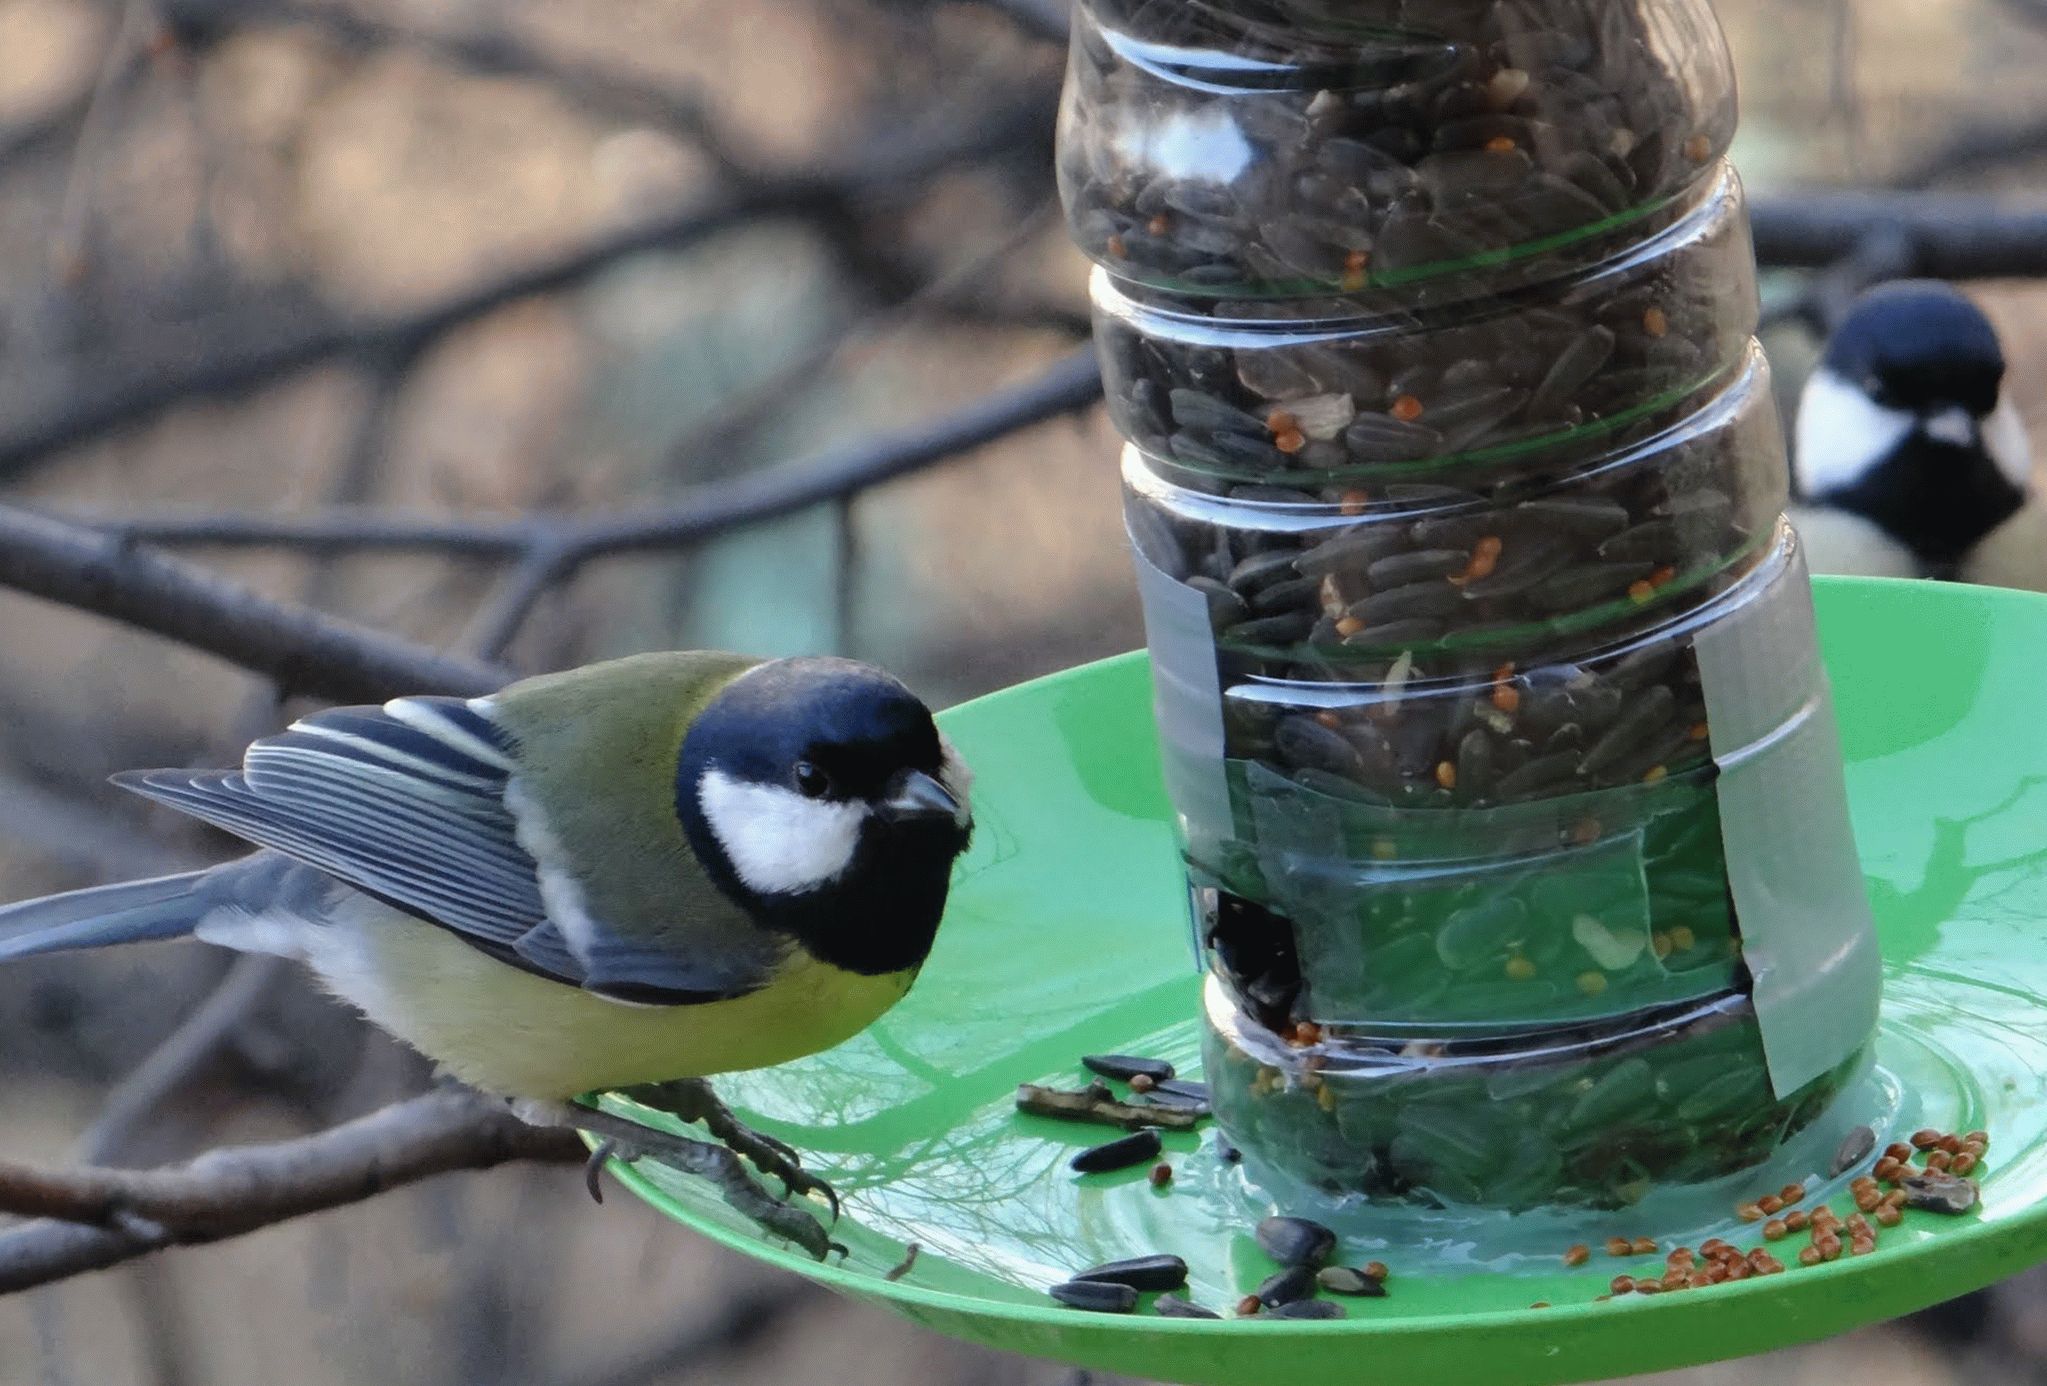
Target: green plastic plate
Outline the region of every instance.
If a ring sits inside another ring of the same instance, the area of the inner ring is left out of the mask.
[[[1102,1370],[1193,1383],[1424,1381],[1434,1386],[1514,1386],[1600,1379],[1749,1354],[1844,1331],[1974,1289],[2047,1258],[2047,702],[2047,598],[1947,585],[1825,580],[1815,586],[1845,742],[1855,825],[1888,960],[1878,1077],[1859,1099],[1881,1109],[1886,1136],[1918,1124],[1991,1131],[1981,1209],[1958,1219],[1914,1212],[1870,1255],[1684,1293],[1596,1302],[1614,1272],[1640,1266],[1599,1256],[1577,1271],[1560,1264],[1566,1241],[1603,1239],[1607,1223],[1563,1224],[1540,1255],[1412,1250],[1399,1236],[1347,1238],[1348,1258],[1378,1257],[1393,1267],[1387,1299],[1350,1301],[1343,1321],[1180,1320],[1087,1314],[1051,1303],[1043,1287],[1090,1263],[1157,1250],[1185,1257],[1193,1298],[1224,1309],[1271,1270],[1247,1230],[1269,1204],[1215,1160],[1209,1135],[1167,1136],[1178,1176],[1166,1192],[1149,1188],[1143,1172],[1078,1177],[1065,1167],[1071,1153],[1114,1132],[1017,1115],[1012,1098],[1019,1081],[1080,1084],[1079,1054],[1109,1050],[1162,1055],[1193,1069],[1195,990],[1180,870],[1159,786],[1146,663],[1133,655],[1042,679],[952,710],[943,721],[977,771],[978,832],[936,952],[910,998],[864,1036],[823,1056],[719,1084],[735,1108],[798,1147],[844,1196],[846,1261],[822,1265],[759,1236],[703,1185],[653,1164],[614,1170],[638,1196],[715,1239],[953,1336]],[[907,1275],[885,1280],[912,1241],[921,1251]],[[1643,1235],[1711,1236],[1708,1228],[1632,1228]],[[1730,1209],[1721,1235],[1753,1243]]]

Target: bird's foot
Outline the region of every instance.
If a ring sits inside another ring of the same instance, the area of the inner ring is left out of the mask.
[[[602,1138],[585,1169],[586,1178],[593,1187],[604,1159],[615,1158],[631,1163],[645,1157],[717,1184],[726,1202],[765,1231],[793,1242],[822,1262],[834,1249],[844,1256],[847,1248],[831,1240],[824,1225],[812,1214],[770,1194],[751,1177],[738,1152],[728,1146],[696,1140],[647,1127],[626,1118],[577,1104],[517,1103],[514,1111],[532,1124],[567,1126],[594,1134]]]
[[[817,1193],[829,1204],[834,1223],[842,1212],[836,1191],[826,1182],[801,1168],[799,1153],[784,1142],[750,1128],[738,1120],[703,1079],[690,1079],[626,1089],[624,1095],[691,1122],[701,1123],[720,1143],[750,1160],[759,1170],[782,1181],[785,1197]]]

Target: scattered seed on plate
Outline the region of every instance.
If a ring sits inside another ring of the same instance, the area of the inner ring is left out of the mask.
[[[1294,1265],[1276,1272],[1262,1281],[1254,1292],[1258,1300],[1268,1308],[1308,1298],[1314,1294],[1317,1283],[1315,1271],[1305,1265]]]
[[[1970,1211],[1980,1199],[1980,1189],[1973,1180],[1937,1170],[1904,1178],[1901,1184],[1905,1197],[1905,1207],[1949,1215],[1958,1215]]]
[[[1077,1281],[1123,1284],[1140,1291],[1168,1291],[1180,1288],[1186,1284],[1188,1267],[1180,1256],[1168,1254],[1154,1254],[1100,1264],[1076,1273],[1070,1280]]]
[[[1584,1265],[1589,1261],[1591,1253],[1589,1246],[1582,1244],[1576,1244],[1567,1249],[1562,1258],[1564,1263],[1568,1267],[1576,1267]]]
[[[1273,1214],[1261,1220],[1255,1230],[1255,1240],[1272,1260],[1285,1267],[1304,1266],[1317,1268],[1326,1263],[1335,1248],[1337,1238],[1331,1229],[1307,1219]]]
[[[1070,1307],[1093,1312],[1114,1313],[1128,1313],[1136,1306],[1139,1291],[1127,1285],[1104,1282],[1075,1280],[1052,1286],[1048,1292],[1055,1300]]]
[[[1347,1312],[1341,1304],[1326,1300],[1296,1300],[1270,1308],[1264,1316],[1277,1319],[1323,1320],[1347,1318]]]
[[[1349,1266],[1327,1266],[1318,1272],[1316,1279],[1322,1289],[1335,1294],[1363,1297],[1385,1297],[1387,1293],[1383,1283],[1383,1277],[1375,1277],[1366,1273],[1363,1269]]]
[[[1104,1077],[1125,1081],[1142,1076],[1154,1082],[1173,1079],[1176,1075],[1175,1067],[1168,1062],[1150,1057],[1116,1054],[1083,1055],[1081,1062],[1086,1069]]]
[[[1069,1167],[1079,1173],[1095,1173],[1116,1171],[1154,1160],[1162,1151],[1162,1142],[1156,1130],[1148,1129],[1080,1151],[1069,1160]]]
[[[1168,1293],[1160,1295],[1153,1303],[1153,1312],[1163,1317],[1206,1319],[1220,1319],[1221,1315],[1215,1311],[1176,1295]]]

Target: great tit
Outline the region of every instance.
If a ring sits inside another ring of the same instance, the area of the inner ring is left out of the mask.
[[[2025,432],[2002,388],[2006,365],[1996,332],[1981,310],[1959,291],[1940,282],[1902,281],[1881,285],[1858,298],[1835,330],[1801,396],[1795,431],[1794,472],[1797,493],[1791,514],[1815,571],[1881,576],[1968,577],[1979,545],[2018,515],[2030,495],[2031,461]]]
[[[53,896],[0,909],[0,959],[188,935],[226,948],[303,959],[330,990],[463,1081],[515,1100],[526,1119],[590,1130],[718,1179],[735,1205],[822,1256],[829,1243],[817,1219],[767,1195],[743,1173],[735,1149],[796,1188],[831,1191],[799,1169],[787,1148],[740,1125],[693,1079],[779,1063],[833,1046],[858,1033],[906,994],[934,943],[955,862],[970,840],[969,772],[921,702],[898,680],[866,664],[818,656],[765,661],[718,652],[641,655],[518,682],[487,698],[416,697],[320,712],[248,747],[240,771],[154,770],[116,776],[116,783],[254,843],[262,851],[211,869]],[[723,1146],[670,1138],[569,1100],[581,1093],[662,1085],[672,1110],[706,1123]]]

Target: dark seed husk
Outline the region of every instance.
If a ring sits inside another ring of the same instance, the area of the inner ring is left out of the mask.
[[[1673,520],[1651,520],[1610,537],[1600,545],[1599,552],[1602,558],[1615,561],[1652,560],[1668,559],[1678,554],[1681,540],[1678,525]]]
[[[1152,1094],[1155,1098],[1161,1095],[1202,1103],[1210,1102],[1210,1087],[1204,1082],[1179,1078],[1173,1078],[1156,1083]]]
[[[1233,640],[1251,644],[1270,645],[1290,645],[1305,639],[1314,626],[1316,617],[1309,613],[1292,614],[1264,617],[1243,622],[1229,629],[1228,636]]]
[[[1262,1304],[1271,1307],[1288,1304],[1311,1297],[1316,1289],[1315,1271],[1307,1265],[1301,1264],[1286,1267],[1266,1278],[1254,1292]]]
[[[1139,1291],[1165,1291],[1179,1289],[1186,1284],[1188,1268],[1183,1258],[1168,1254],[1155,1254],[1100,1264],[1079,1272],[1072,1277],[1072,1281],[1103,1282],[1124,1285]]]
[[[1083,1055],[1081,1064],[1090,1071],[1105,1077],[1123,1081],[1139,1076],[1150,1078],[1155,1082],[1173,1079],[1177,1075],[1174,1066],[1166,1061],[1147,1057],[1116,1054]]]
[[[1444,621],[1423,617],[1377,624],[1344,639],[1343,643],[1349,647],[1370,649],[1393,648],[1434,640],[1442,635],[1446,627]]]
[[[1462,549],[1434,549],[1412,551],[1393,555],[1374,562],[1366,571],[1366,577],[1373,587],[1382,590],[1400,587],[1433,579],[1441,579],[1460,572],[1468,565],[1470,555]]]
[[[1260,616],[1277,614],[1297,609],[1301,606],[1314,604],[1321,582],[1317,578],[1301,577],[1267,585],[1251,598],[1251,609]]]
[[[1574,340],[1556,359],[1538,387],[1529,407],[1531,413],[1540,416],[1557,412],[1612,356],[1616,343],[1615,334],[1607,328],[1594,326]]]
[[[1675,696],[1668,687],[1660,685],[1647,689],[1628,702],[1615,722],[1587,751],[1578,768],[1580,775],[1595,775],[1640,749],[1668,724],[1675,709]]]
[[[1073,1156],[1068,1166],[1076,1172],[1093,1173],[1119,1170],[1155,1159],[1163,1148],[1157,1130],[1145,1129],[1125,1137],[1086,1149]]]
[[[1320,577],[1339,572],[1365,572],[1370,565],[1386,555],[1400,551],[1406,544],[1406,537],[1392,526],[1369,526],[1362,530],[1350,532],[1316,546],[1296,559],[1295,568],[1304,576]]]
[[[1402,421],[1383,414],[1361,414],[1346,428],[1343,441],[1353,457],[1362,463],[1414,461],[1431,456],[1442,446],[1442,437],[1436,430],[1418,423]]]
[[[1550,536],[1529,533],[1507,543],[1492,573],[1466,583],[1462,589],[1462,597],[1473,600],[1488,600],[1513,596],[1524,592],[1570,565],[1573,560],[1572,549]]]
[[[1296,767],[1317,769],[1343,777],[1355,777],[1363,765],[1358,749],[1344,736],[1309,717],[1289,716],[1280,720],[1273,732],[1275,749],[1286,762]]]
[[[1295,565],[1297,555],[1288,549],[1251,555],[1236,565],[1228,575],[1227,584],[1229,588],[1248,599],[1270,584],[1295,578],[1298,571]]]
[[[1172,1294],[1162,1294],[1153,1304],[1154,1312],[1164,1317],[1203,1319],[1220,1319],[1220,1314],[1194,1302]]]
[[[1980,1200],[1980,1187],[1972,1180],[1937,1170],[1904,1177],[1899,1186],[1904,1190],[1906,1207],[1949,1215],[1968,1213]]]
[[[1838,1146],[1830,1166],[1830,1176],[1837,1176],[1860,1164],[1875,1150],[1877,1137],[1873,1129],[1867,1125],[1858,1125],[1847,1133]]]
[[[1329,1320],[1347,1318],[1347,1312],[1342,1305],[1332,1301],[1320,1300],[1298,1300],[1267,1310],[1261,1317],[1280,1319]]]
[[[1271,1215],[1257,1225],[1255,1236],[1260,1247],[1275,1262],[1287,1267],[1304,1266],[1317,1269],[1326,1262],[1335,1249],[1336,1235],[1331,1229],[1310,1220],[1282,1215]]]
[[[1347,614],[1369,626],[1413,619],[1447,616],[1457,611],[1462,600],[1457,589],[1444,581],[1437,579],[1417,582],[1377,592],[1351,606]]]
[[[1366,1274],[1358,1268],[1346,1266],[1327,1266],[1317,1273],[1317,1281],[1321,1288],[1331,1293],[1361,1297],[1385,1297],[1387,1292],[1382,1281]]]
[[[1649,562],[1635,563],[1594,563],[1568,568],[1530,589],[1527,595],[1529,601],[1542,611],[1564,613],[1581,610],[1624,592],[1633,582],[1649,576],[1656,566]]]
[[[1055,1300],[1069,1307],[1092,1312],[1113,1313],[1129,1313],[1135,1308],[1139,1292],[1128,1285],[1093,1281],[1074,1280],[1049,1287],[1048,1293]]]
[[[1625,507],[1607,497],[1545,497],[1522,502],[1516,509],[1520,515],[1552,529],[1592,539],[1604,539],[1627,528],[1630,516]]]
[[[1247,619],[1250,614],[1249,607],[1241,597],[1224,584],[1205,576],[1195,576],[1187,580],[1187,585],[1202,594],[1208,602],[1211,629],[1222,631]]]

